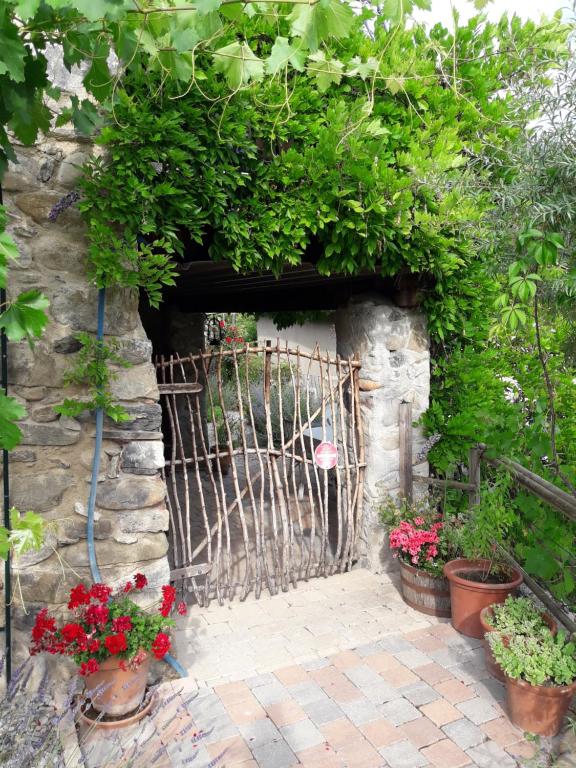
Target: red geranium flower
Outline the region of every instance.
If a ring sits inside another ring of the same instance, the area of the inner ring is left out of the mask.
[[[88,651],[91,653],[95,653],[99,650],[100,646],[100,644],[99,640],[95,638],[95,639],[91,640],[88,645]]]
[[[109,598],[112,593],[112,588],[106,585],[99,583],[95,583],[91,588],[89,593],[91,597],[97,600],[103,604],[108,602]]]
[[[187,607],[185,602],[184,601],[180,601],[177,606],[177,610],[180,615],[186,615],[187,611]]]
[[[80,624],[74,623],[70,623],[63,626],[61,630],[61,634],[63,638],[67,643],[71,643],[80,639],[85,638],[85,632],[83,628]]]
[[[109,616],[109,608],[105,605],[96,605],[92,604],[86,609],[85,618],[85,622],[93,626],[98,625],[104,625],[108,622]]]
[[[121,616],[116,618],[112,622],[112,627],[115,632],[126,632],[132,630],[132,621],[131,617],[127,616]]]
[[[56,630],[56,624],[55,619],[48,617],[48,610],[44,607],[37,615],[34,626],[32,630],[32,638],[36,643],[43,639],[46,633],[54,633]]]
[[[123,589],[124,594],[125,593],[129,593],[134,587],[133,583],[131,581],[127,581]]]
[[[72,589],[71,588],[68,608],[72,610],[82,605],[86,605],[90,603],[90,594],[83,583],[81,583]]]
[[[80,666],[79,674],[83,676],[89,675],[94,673],[98,671],[99,667],[98,663],[95,658],[91,658],[86,662],[82,662]]]
[[[139,590],[143,589],[149,583],[145,575],[140,573],[136,573],[134,577],[135,588]]]
[[[176,596],[176,592],[175,588],[170,585],[162,585],[163,600],[162,604],[160,608],[160,613],[163,617],[167,617],[170,613],[172,609]]]
[[[105,638],[104,641],[105,646],[111,655],[116,655],[126,650],[127,648],[127,644],[126,637],[123,632],[121,632],[115,635],[110,635]]]
[[[157,659],[162,659],[170,649],[170,639],[166,633],[159,632],[156,637],[152,645],[152,651]]]

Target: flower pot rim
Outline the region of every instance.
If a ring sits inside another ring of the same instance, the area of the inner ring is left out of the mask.
[[[102,729],[106,730],[123,728],[134,725],[150,713],[152,708],[156,703],[158,697],[156,691],[149,693],[148,702],[144,697],[144,705],[136,712],[122,719],[108,720],[101,719],[97,720],[88,717],[85,713],[84,705],[80,704],[79,711],[80,720],[91,728]]]
[[[534,685],[520,678],[516,679],[512,678],[505,674],[505,680],[507,685],[513,685],[525,690],[529,689],[538,695],[545,696],[554,697],[558,696],[571,695],[576,692],[576,678],[570,684],[556,685]]]
[[[490,566],[492,560],[484,559],[457,558],[446,563],[443,569],[443,573],[449,581],[469,590],[474,591],[480,591],[507,592],[518,587],[523,581],[523,576],[514,566],[509,566],[515,575],[512,580],[504,583],[492,583],[472,581],[460,577],[457,572],[469,570],[476,570]]]
[[[431,578],[445,580],[446,578],[443,573],[434,574],[424,569],[407,562],[399,557],[398,560],[401,566],[412,572],[417,573],[422,573]]]

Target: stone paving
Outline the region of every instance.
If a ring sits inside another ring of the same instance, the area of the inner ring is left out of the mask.
[[[144,766],[182,768],[186,766],[240,768],[418,768],[426,766],[441,768],[515,768],[531,758],[534,748],[507,719],[503,710],[504,689],[485,669],[481,642],[457,634],[449,623],[423,616],[405,606],[388,578],[361,571],[313,583],[312,589],[261,600],[260,606],[267,619],[261,623],[260,609],[249,603],[208,610],[195,645],[199,656],[191,659],[191,677],[159,686],[153,715],[140,727],[86,738],[83,748],[90,768]],[[270,607],[276,602],[284,606],[294,600],[299,612],[288,617]],[[321,601],[303,596],[321,591],[326,597]],[[183,643],[191,630],[180,628]],[[273,650],[263,652],[269,642]],[[251,640],[259,645],[250,650]]]
[[[374,574],[362,568],[351,572],[299,583],[297,589],[271,597],[263,594],[260,600],[250,598],[244,602],[236,601],[220,607],[214,600],[206,610],[194,606],[187,616],[179,619],[174,637],[175,655],[200,686],[246,678],[294,663],[307,662],[381,639],[385,636],[427,627],[437,621],[409,608],[402,600],[397,587],[389,574]]]

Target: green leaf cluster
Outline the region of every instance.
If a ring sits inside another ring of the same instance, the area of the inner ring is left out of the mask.
[[[550,629],[543,619],[543,614],[537,608],[531,598],[523,596],[517,597],[509,595],[503,603],[491,605],[491,613],[487,618],[489,625],[506,636],[521,634],[533,636],[545,633],[550,633]]]
[[[518,634],[506,639],[500,632],[492,632],[488,634],[489,643],[496,660],[507,676],[513,679],[521,679],[533,685],[569,685],[576,680],[576,643],[567,641],[565,632],[560,632],[554,637],[549,631],[536,636]]]
[[[159,300],[162,287],[174,279],[173,264],[187,252],[203,252],[214,260],[229,260],[238,271],[271,270],[278,274],[286,267],[312,258],[321,274],[357,274],[366,270],[388,277],[404,272],[424,275],[430,286],[424,298],[430,329],[436,338],[469,337],[486,324],[486,299],[497,286],[486,274],[473,230],[479,228],[490,201],[467,193],[468,182],[480,171],[470,159],[489,141],[499,153],[514,130],[506,121],[520,112],[515,102],[502,92],[502,81],[521,63],[546,77],[551,53],[566,33],[557,22],[541,29],[506,19],[498,25],[488,25],[479,17],[452,35],[438,26],[429,35],[419,28],[377,26],[373,40],[364,33],[364,16],[344,21],[343,12],[323,3],[297,6],[288,17],[274,20],[259,14],[242,22],[247,38],[259,36],[257,53],[276,73],[282,56],[294,64],[289,77],[269,79],[248,89],[240,88],[257,64],[239,39],[227,45],[214,70],[203,65],[202,90],[192,87],[183,95],[175,83],[134,71],[117,94],[112,123],[103,130],[100,140],[108,151],[108,161],[94,160],[87,170],[81,207],[90,229],[90,269],[99,285],[139,285],[149,292],[153,304]],[[307,25],[310,17],[315,19],[307,34],[310,46],[315,30],[331,24],[332,48],[312,51],[305,69],[287,34],[276,37],[277,27]],[[449,88],[439,70],[439,61],[454,74]],[[510,57],[498,56],[499,46],[514,42]]]
[[[18,557],[32,550],[39,550],[44,542],[46,523],[42,516],[28,510],[23,516],[14,506],[10,511],[10,530],[0,525],[0,559],[6,560],[10,552]]]
[[[63,403],[54,407],[56,413],[75,418],[87,410],[91,411],[102,408],[106,416],[116,422],[121,422],[129,420],[130,416],[123,407],[115,402],[111,390],[111,383],[118,375],[111,365],[123,368],[131,367],[129,363],[118,354],[118,344],[114,341],[107,343],[99,340],[87,333],[82,332],[76,336],[81,346],[74,363],[65,376],[65,384],[70,385],[80,385],[85,388],[87,396],[80,399],[66,398]]]

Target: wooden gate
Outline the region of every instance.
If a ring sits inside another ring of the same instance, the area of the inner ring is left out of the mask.
[[[252,589],[258,598],[264,586],[273,594],[302,580],[349,569],[354,561],[361,518],[364,453],[358,389],[358,361],[322,354],[317,347],[311,354],[278,345],[274,347],[245,345],[232,349],[217,349],[186,357],[173,356],[156,360],[164,417],[165,465],[170,521],[172,579],[187,587],[201,606],[215,597],[220,603],[237,595],[243,600]],[[333,470],[320,470],[313,457],[320,442],[332,442],[338,447],[338,463]]]

